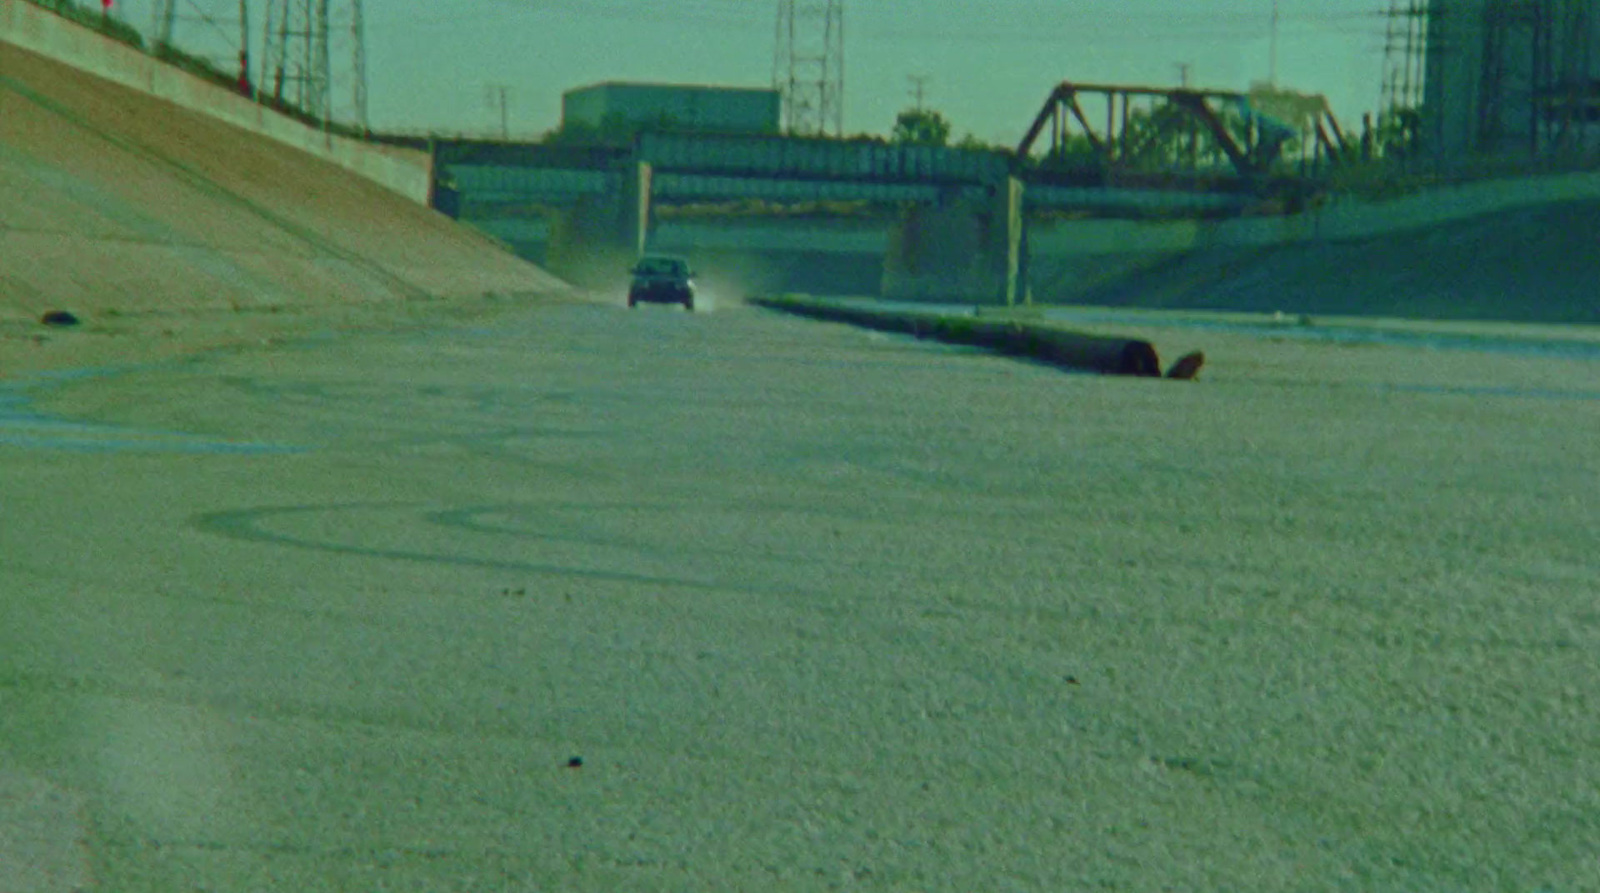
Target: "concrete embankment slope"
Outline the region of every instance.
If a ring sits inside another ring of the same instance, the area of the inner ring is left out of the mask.
[[[1454,221],[1361,238],[1309,238],[1283,244],[1212,246],[1173,254],[1134,273],[1072,297],[1073,303],[1161,308],[1206,309],[1302,314],[1563,323],[1600,323],[1600,201],[1592,199],[1531,205]]]
[[[0,42],[30,51],[84,73],[93,75],[311,154],[372,180],[421,204],[428,205],[431,188],[431,160],[425,152],[349,138],[281,114],[239,93],[236,89],[197,76],[119,40],[86,27],[37,4],[37,0],[0,0]]]
[[[12,44],[0,43],[0,320],[34,319],[46,309],[62,308],[89,315],[346,305],[411,298],[559,291],[565,284],[506,252],[498,244],[388,189],[292,148],[54,62]]]

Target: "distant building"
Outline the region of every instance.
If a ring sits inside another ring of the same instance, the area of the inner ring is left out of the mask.
[[[776,89],[744,88],[608,82],[574,89],[563,93],[562,130],[580,128],[601,131],[632,131],[652,127],[704,132],[776,134],[780,127],[781,97]]]

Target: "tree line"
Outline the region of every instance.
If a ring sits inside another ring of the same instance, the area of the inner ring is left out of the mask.
[[[1141,169],[1225,167],[1229,162],[1227,152],[1215,134],[1173,103],[1160,101],[1129,110],[1118,144],[1120,166]],[[1287,165],[1314,149],[1314,114],[1284,112],[1281,118],[1258,114],[1241,104],[1224,103],[1217,114],[1222,128],[1238,146],[1269,144],[1269,154]],[[954,128],[948,117],[934,108],[916,107],[899,112],[887,136],[864,134],[845,139],[896,145],[946,147],[972,151],[1013,153],[1015,147],[990,144],[969,133],[953,141]],[[1346,136],[1346,160],[1408,157],[1416,149],[1419,117],[1414,109],[1397,109],[1363,122],[1363,126]],[[560,145],[629,145],[640,131],[686,129],[667,116],[646,122],[610,115],[597,126],[573,121],[545,135],[544,143]],[[1042,167],[1084,171],[1105,164],[1105,157],[1088,134],[1075,129],[1063,135],[1059,144],[1036,160]],[[1306,108],[1311,97],[1297,97]]]

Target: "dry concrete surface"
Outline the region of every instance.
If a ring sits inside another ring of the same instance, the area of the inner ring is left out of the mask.
[[[288,340],[80,376],[13,381],[0,451],[0,824],[0,890],[1404,890],[1600,890],[1600,605],[1599,364],[1576,357],[1333,345],[1205,332],[1209,366],[1194,383],[1076,375],[975,352],[736,307],[708,313],[571,303],[512,308],[476,323]],[[1151,328],[1169,355],[1195,335]]]
[[[0,431],[0,891],[1117,890],[1583,891],[1600,889],[1600,503],[1600,364],[1582,354],[1345,345],[1167,327],[1153,314],[1145,331],[1169,357],[1202,346],[1211,358],[1198,383],[1095,377],[730,305],[705,314],[528,297],[560,285],[447,222],[304,159],[0,46]],[[44,331],[32,319],[55,306],[85,313],[85,326]]]

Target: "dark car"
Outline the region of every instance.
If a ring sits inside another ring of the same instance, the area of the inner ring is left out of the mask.
[[[688,262],[682,258],[658,255],[647,255],[639,260],[632,270],[632,278],[628,298],[628,307],[634,307],[638,302],[667,303],[681,303],[688,310],[694,310],[695,286]]]

